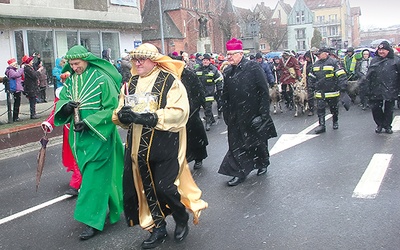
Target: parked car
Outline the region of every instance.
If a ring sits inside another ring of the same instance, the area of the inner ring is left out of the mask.
[[[278,56],[280,59],[282,56],[282,52],[270,52],[268,53],[263,57],[268,60],[274,58],[272,57]]]

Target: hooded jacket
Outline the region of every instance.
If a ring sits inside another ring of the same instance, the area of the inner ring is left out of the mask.
[[[16,91],[14,92],[22,92],[24,89],[22,83],[22,78],[24,74],[24,70],[25,69],[21,68],[18,69],[10,65],[11,66],[8,66],[5,72],[5,75],[10,79],[15,79],[16,81]]]
[[[388,55],[384,58],[377,53],[372,60],[368,70],[366,78],[368,86],[369,96],[371,100],[393,100],[397,99],[399,94],[400,88],[400,57],[394,54],[393,49],[390,49]]]

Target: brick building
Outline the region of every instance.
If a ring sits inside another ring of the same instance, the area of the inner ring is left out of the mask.
[[[163,25],[161,30],[160,21],[160,15],[159,0],[141,0],[143,8],[142,11],[142,38],[143,42],[149,42],[154,44],[161,49],[164,48],[164,54],[175,52],[184,51],[191,53],[202,52],[200,53],[225,52],[225,42],[233,36],[238,36],[239,29],[236,23],[236,20],[231,0],[202,0],[196,1],[174,0],[162,1],[161,8]],[[164,39],[164,46],[161,44]]]

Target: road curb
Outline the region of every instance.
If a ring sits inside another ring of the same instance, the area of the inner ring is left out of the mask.
[[[13,157],[17,157],[23,154],[31,152],[36,151],[38,152],[41,147],[39,140],[34,142],[31,142],[21,145],[0,150],[0,160],[2,160]],[[61,135],[62,136],[57,136],[49,138],[49,142],[46,147],[50,147],[62,144],[63,136]]]

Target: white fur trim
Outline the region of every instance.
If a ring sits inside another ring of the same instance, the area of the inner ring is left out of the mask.
[[[63,87],[63,86],[60,87],[55,90],[55,95],[58,99],[60,94],[60,93]]]
[[[53,131],[53,127],[49,122],[45,121],[41,124],[43,131],[44,129],[44,125],[47,130],[47,131],[45,132],[50,133]]]

